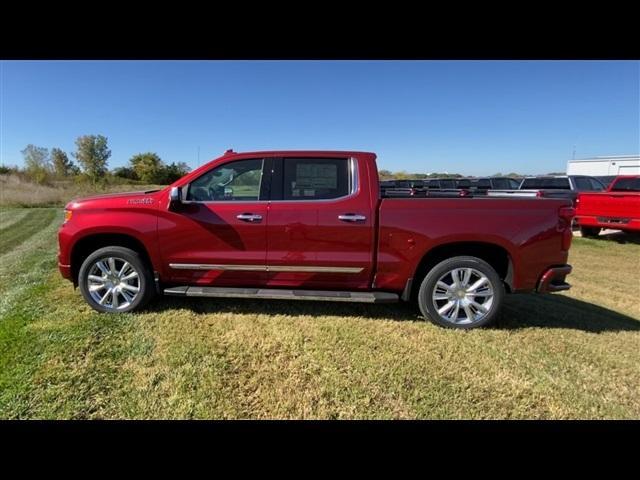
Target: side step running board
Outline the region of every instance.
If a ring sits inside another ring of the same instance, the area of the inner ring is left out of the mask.
[[[203,297],[246,298],[297,300],[333,301],[370,303],[393,303],[399,301],[399,297],[396,293],[382,292],[360,292],[338,291],[294,290],[253,288],[231,288],[187,286],[178,286],[164,289],[164,294],[174,296]]]

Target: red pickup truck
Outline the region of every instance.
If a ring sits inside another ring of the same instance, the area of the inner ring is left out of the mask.
[[[279,151],[240,153],[230,152],[197,169],[163,190],[99,196],[72,201],[66,206],[65,221],[59,231],[59,268],[63,276],[75,284],[91,307],[102,312],[126,312],[141,308],[156,294],[196,297],[221,297],[368,302],[416,301],[424,317],[442,326],[465,329],[487,325],[495,319],[506,292],[551,292],[569,289],[564,277],[572,270],[567,261],[574,211],[569,200],[526,198],[381,198],[374,153],[333,151]]]
[[[582,235],[586,237],[594,237],[598,235],[601,229],[614,229],[628,232],[640,231],[640,176],[617,176],[603,193],[579,193],[576,208],[576,222],[580,227]]]

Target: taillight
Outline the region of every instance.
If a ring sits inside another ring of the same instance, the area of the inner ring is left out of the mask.
[[[72,210],[64,210],[64,222],[62,223],[67,223],[72,218],[73,212]]]
[[[558,212],[559,216],[558,227],[557,226],[558,231],[563,232],[562,241],[562,250],[569,250],[572,240],[573,236],[572,229],[572,222],[575,215],[575,209],[572,207],[561,207]]]
[[[543,192],[539,190],[536,193],[536,197],[543,197]]]
[[[465,197],[470,195],[470,191],[468,190],[461,189],[459,192],[459,196],[461,197]]]

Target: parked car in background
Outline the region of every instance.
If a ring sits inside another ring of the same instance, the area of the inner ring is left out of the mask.
[[[606,188],[600,181],[593,177],[578,175],[570,175],[568,176],[549,176],[525,177],[520,185],[519,190],[528,191],[539,191],[539,196],[547,198],[568,198],[575,204],[579,192],[602,191]]]
[[[401,197],[414,196],[423,192],[424,188],[422,180],[409,180],[405,179],[399,180],[393,179],[380,182],[380,186],[381,196],[387,198]]]
[[[485,192],[488,190],[514,190],[519,188],[521,181],[510,177],[489,177],[487,178],[479,178],[471,180],[471,189],[480,193]]]
[[[434,179],[428,179],[424,180],[424,187],[428,190],[457,189],[456,180],[451,178],[445,179],[436,178]]]
[[[350,151],[274,151],[238,153],[231,151],[197,169],[162,190],[104,195],[73,200],[65,206],[65,220],[59,230],[58,268],[63,276],[78,286],[86,302],[98,312],[119,313],[140,309],[157,294],[180,296],[380,303],[415,300],[425,318],[445,327],[467,329],[488,325],[496,319],[506,292],[555,292],[569,289],[565,277],[572,271],[567,259],[572,239],[571,222],[575,212],[567,199],[441,198],[381,198],[375,153]]]
[[[640,175],[635,176],[618,176],[604,192],[581,192],[578,197],[576,208],[576,222],[579,226],[583,237],[596,237],[602,229],[614,229],[628,232],[635,231],[640,231]]]
[[[607,189],[609,186],[613,181],[616,177],[616,175],[610,175],[606,176],[593,176],[593,178],[595,178],[601,182]]]

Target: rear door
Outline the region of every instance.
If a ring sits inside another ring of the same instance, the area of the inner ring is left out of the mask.
[[[275,159],[272,180],[267,233],[267,250],[268,284],[272,286],[280,286],[343,290],[367,289],[372,277],[375,220],[367,187],[368,177],[361,176],[366,167],[365,162],[354,158],[333,157],[293,158]]]

